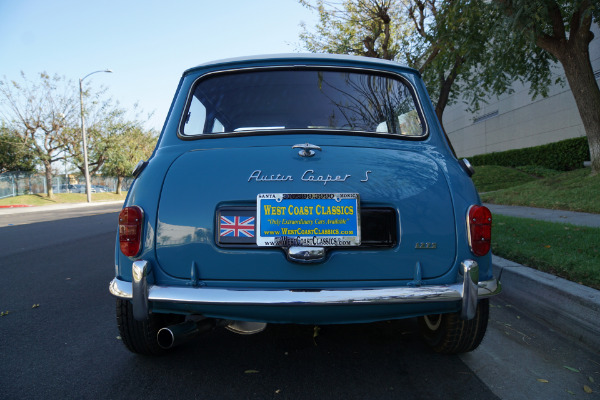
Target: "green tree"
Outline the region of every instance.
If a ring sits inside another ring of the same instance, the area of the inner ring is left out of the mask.
[[[309,32],[305,26],[300,38],[309,51],[353,54],[390,59],[405,63],[421,72],[433,101],[440,125],[445,107],[460,98],[474,109],[478,109],[488,95],[511,91],[510,86],[515,80],[532,81],[532,93],[544,95],[551,80],[550,65],[551,57],[512,33],[507,24],[497,24],[502,14],[486,0],[345,0],[340,2],[300,0],[302,3],[318,11],[320,19],[315,32]],[[374,46],[366,46],[374,41],[370,39],[375,37]]]
[[[504,13],[513,30],[528,42],[536,46],[559,61],[564,69],[566,77],[576,102],[586,133],[590,150],[593,174],[600,173],[600,90],[596,81],[590,60],[589,45],[595,36],[590,30],[593,23],[600,24],[600,0],[493,0]]]
[[[106,145],[106,158],[101,170],[104,175],[113,176],[117,176],[118,180],[116,193],[120,195],[122,182],[125,177],[132,176],[133,169],[140,160],[147,160],[152,153],[157,141],[157,136],[153,130],[144,130],[142,126],[139,122],[127,122],[111,127],[111,133],[107,136]]]
[[[85,117],[88,159],[88,166],[90,177],[98,172],[104,161],[106,144],[105,138],[106,134],[106,126],[122,118],[126,111],[122,109],[112,99],[106,96],[106,88],[102,88],[95,90],[92,89],[91,82],[87,82],[83,87],[83,111]],[[83,154],[81,124],[79,120],[76,125],[72,125],[64,134],[63,138],[64,149],[67,157],[70,161],[80,172],[83,176],[85,171]]]
[[[551,57],[512,33],[507,24],[497,23],[503,15],[486,0],[410,0],[407,11],[413,24],[413,34],[404,38],[405,57],[409,65],[420,71],[435,102],[436,114],[441,121],[446,106],[460,99],[470,105],[470,110],[477,110],[490,95],[496,95],[512,91],[511,86],[515,81],[532,81],[531,92],[533,96],[546,95],[552,76],[550,69]]]
[[[71,81],[57,75],[51,76],[43,72],[36,81],[31,81],[22,72],[20,81],[8,81],[5,76],[0,82],[0,114],[6,122],[8,129],[14,133],[21,145],[31,153],[44,169],[48,197],[53,197],[52,184],[52,163],[64,158],[62,154],[65,132],[77,122],[78,102],[74,96],[76,88]]]
[[[28,152],[26,147],[22,143],[19,136],[10,131],[3,123],[0,127],[0,173],[15,171],[26,172],[35,172],[35,160],[32,154]]]
[[[128,119],[128,111],[120,107],[118,103],[114,103],[110,98],[106,99],[102,97],[103,91],[95,93],[91,97],[89,86],[84,92],[86,131],[88,146],[88,165],[90,176],[98,173],[108,158],[113,137],[121,135],[125,132],[141,127],[143,123],[135,106],[135,114],[132,119]],[[80,125],[67,132],[64,138],[65,150],[70,160],[79,171],[84,175],[84,164],[81,132]]]
[[[309,31],[304,23],[302,24],[303,30],[299,37],[308,51],[315,52],[338,54],[351,54],[391,60],[397,59],[400,53],[400,46],[401,38],[407,35],[409,27],[403,9],[402,3],[395,0],[369,0],[347,1],[299,0],[301,4],[318,12],[319,20],[314,32]]]

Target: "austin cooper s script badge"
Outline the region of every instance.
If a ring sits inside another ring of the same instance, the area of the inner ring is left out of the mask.
[[[331,182],[345,182],[353,176],[349,174],[334,175],[328,174],[319,174],[314,171],[316,170],[308,169],[300,176],[300,181],[311,182],[322,182],[324,186]],[[260,170],[255,170],[249,175],[248,182],[256,181],[257,182],[274,182],[278,181],[282,182],[289,181],[294,181],[293,175],[279,174],[267,174]],[[369,175],[373,171],[368,170],[364,172],[364,177],[359,181],[364,183],[369,180]]]

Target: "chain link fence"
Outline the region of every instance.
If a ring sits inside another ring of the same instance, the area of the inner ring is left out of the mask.
[[[22,195],[44,193],[48,192],[44,174],[20,172],[17,171],[0,174],[0,199]],[[85,177],[81,176],[63,175],[53,176],[52,183],[52,188],[54,193],[86,193]],[[90,177],[92,193],[109,192],[116,192],[118,181],[116,177],[94,176]],[[120,189],[127,192],[133,180],[133,178],[124,178]]]

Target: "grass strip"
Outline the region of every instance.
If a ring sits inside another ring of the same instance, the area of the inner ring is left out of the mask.
[[[600,290],[600,228],[581,227],[568,224],[555,223],[530,219],[505,216],[493,213],[492,250],[494,254],[513,261]]]
[[[600,174],[592,176],[589,169],[579,169],[544,178],[535,178],[527,183],[517,184],[512,187],[481,194],[481,201],[498,204],[530,206],[534,207],[596,213],[600,213]],[[492,176],[486,176],[486,180],[492,181],[496,178],[500,180],[496,173],[497,169]],[[476,184],[479,191],[484,192],[480,187]],[[482,174],[486,172],[482,166]]]
[[[528,173],[514,168],[499,166],[477,166],[475,169],[475,173],[472,177],[474,183],[477,189],[480,193],[494,191],[508,188],[523,184],[537,179],[537,177]]]
[[[41,206],[46,205],[68,203],[78,203],[87,202],[86,194],[70,193],[61,193],[59,194],[54,194],[52,199],[48,198],[45,194],[38,194],[17,196],[0,199],[0,206],[19,205]],[[103,193],[92,193],[91,197],[93,202],[111,201],[124,200],[127,193],[123,192],[120,196],[113,193],[101,192]]]

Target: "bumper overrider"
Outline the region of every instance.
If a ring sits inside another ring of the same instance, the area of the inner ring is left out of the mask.
[[[472,319],[475,315],[478,300],[496,295],[501,292],[501,283],[495,278],[479,282],[479,266],[476,261],[466,260],[461,263],[459,282],[445,285],[435,285],[316,290],[312,289],[304,291],[295,289],[255,289],[149,285],[147,279],[152,266],[147,260],[134,261],[132,268],[133,283],[115,278],[110,283],[110,293],[119,298],[132,300],[134,319],[145,320],[149,317],[149,302],[192,304],[200,305],[257,306],[325,306],[351,304],[389,304],[441,302],[461,302],[461,318]]]

